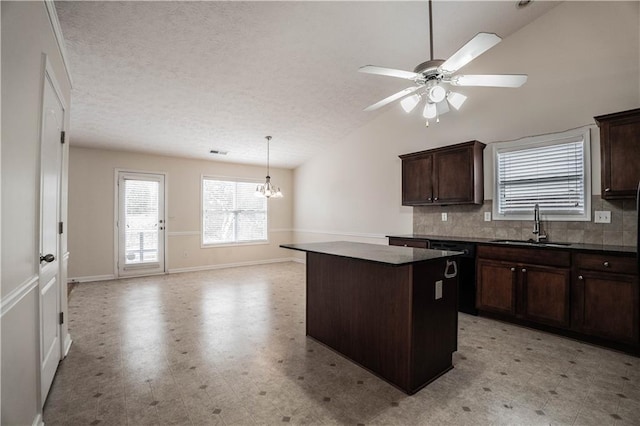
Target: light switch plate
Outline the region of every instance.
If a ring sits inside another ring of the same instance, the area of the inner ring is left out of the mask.
[[[491,220],[491,212],[484,212],[484,221],[490,222]]]
[[[437,300],[442,298],[442,290],[443,282],[442,280],[438,280],[435,284],[435,299]]]
[[[595,223],[611,223],[611,212],[609,211],[595,211],[595,215],[594,220]]]
[[[448,220],[448,216],[446,212],[443,212],[441,215],[442,221],[446,221]]]

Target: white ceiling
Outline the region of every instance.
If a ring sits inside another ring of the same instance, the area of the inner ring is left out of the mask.
[[[292,169],[390,108],[398,107],[396,103],[375,112],[362,112],[363,108],[408,86],[404,80],[358,73],[358,67],[369,64],[408,70],[429,58],[428,6],[426,2],[73,2],[55,1],[68,52],[73,83],[70,139],[73,146],[95,147],[264,165],[267,150],[264,136],[271,135],[271,165]],[[436,1],[433,5],[435,58],[446,59],[479,31],[494,32],[505,38],[559,3],[536,1],[519,10],[514,1]],[[209,155],[211,149],[230,151],[226,157]],[[500,73],[501,69],[487,69],[485,73]]]

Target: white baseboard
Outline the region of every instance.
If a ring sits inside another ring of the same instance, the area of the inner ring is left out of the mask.
[[[72,340],[69,334],[67,333],[65,340],[64,347],[64,356],[65,358],[68,354],[70,350],[72,344]]]
[[[38,413],[36,417],[35,417],[33,421],[32,426],[44,426],[43,418],[41,413]]]
[[[88,282],[99,281],[114,280],[116,279],[115,275],[111,274],[106,274],[108,275],[85,276],[68,278],[68,282],[74,282],[79,283]]]
[[[236,267],[249,266],[268,264],[275,263],[282,263],[284,262],[297,261],[293,258],[278,258],[276,259],[272,259],[253,261],[242,262],[201,266],[177,268],[169,269],[168,273],[172,274],[174,273],[191,272],[211,270],[230,268]]]

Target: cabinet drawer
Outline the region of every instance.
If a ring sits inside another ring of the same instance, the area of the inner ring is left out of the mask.
[[[524,263],[550,266],[569,267],[571,263],[571,256],[569,251],[558,250],[542,248],[535,248],[531,249],[527,248],[507,247],[495,245],[479,245],[477,251],[478,258],[484,258],[519,263]]]
[[[429,242],[425,240],[408,239],[396,238],[389,238],[389,245],[409,247],[418,248],[425,248],[425,249],[429,248]]]
[[[623,257],[611,255],[591,254],[574,254],[574,263],[579,269],[583,269],[615,273],[631,274],[635,275],[637,267],[636,259],[632,257]]]

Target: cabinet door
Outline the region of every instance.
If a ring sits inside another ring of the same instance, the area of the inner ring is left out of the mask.
[[[433,195],[432,190],[433,160],[433,155],[427,155],[422,157],[407,159],[402,161],[402,205],[409,205],[424,204],[432,202]]]
[[[540,323],[567,328],[570,324],[570,269],[528,265],[521,265],[520,269],[522,286],[521,291],[522,298],[520,311],[523,318]]]
[[[577,317],[581,322],[581,332],[617,341],[634,344],[638,343],[639,316],[638,311],[639,297],[638,278],[632,275],[610,274],[588,271],[580,271],[577,282],[576,291],[581,297],[581,311]]]
[[[434,202],[439,204],[456,203],[474,203],[474,170],[473,147],[470,146],[452,150],[434,153],[434,192],[433,190]]]
[[[602,197],[606,199],[625,198],[633,198],[640,178],[640,110],[632,114],[626,114],[600,123],[601,129]]]
[[[483,259],[478,259],[477,266],[477,298],[476,305],[479,310],[495,312],[510,315],[515,315],[516,301],[516,270],[515,265],[504,262],[500,262]]]

